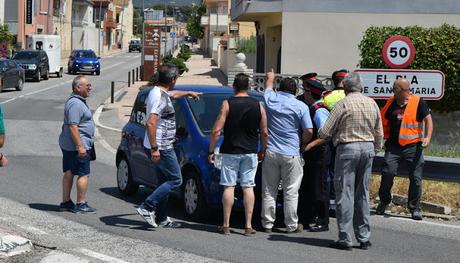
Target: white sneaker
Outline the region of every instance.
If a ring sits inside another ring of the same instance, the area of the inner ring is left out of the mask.
[[[159,226],[155,223],[155,213],[156,212],[152,211],[151,212],[143,208],[139,207],[136,209],[138,214],[149,224],[153,227],[155,228]]]
[[[170,228],[176,228],[181,226],[180,224],[173,221],[172,221],[170,217],[167,217],[166,219],[158,224],[159,227]]]

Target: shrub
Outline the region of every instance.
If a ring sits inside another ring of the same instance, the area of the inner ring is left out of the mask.
[[[256,37],[254,36],[249,37],[251,38],[242,39],[238,40],[237,43],[237,52],[241,52],[246,54],[255,53],[256,51],[257,44]]]
[[[429,28],[423,28],[418,26],[402,27],[377,27],[373,26],[367,29],[359,46],[361,56],[361,60],[358,66],[362,68],[378,68],[383,69],[388,67],[384,62],[381,55],[381,50],[385,41],[393,35],[404,35],[411,39],[415,47],[416,53],[415,59],[410,66],[411,69],[426,70],[441,70],[445,75],[445,91],[444,96],[441,100],[429,102],[431,108],[438,111],[445,112],[456,111],[460,110],[460,29],[451,25],[445,24],[439,27]]]
[[[179,74],[181,75],[189,70],[184,62],[184,60],[180,58],[176,58],[171,55],[167,55],[162,58],[162,62],[163,64],[167,63],[171,63],[177,66],[179,70]],[[148,85],[156,85],[158,78],[158,72],[155,72],[150,79]]]

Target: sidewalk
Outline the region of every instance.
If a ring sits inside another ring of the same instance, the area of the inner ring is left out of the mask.
[[[129,120],[130,114],[135,100],[140,87],[147,85],[147,81],[139,81],[129,87],[124,87],[119,91],[113,104],[111,104],[109,99],[105,103],[99,118],[100,122],[98,126],[112,130],[120,131]],[[185,72],[177,81],[176,85],[226,85],[227,79],[217,66],[213,66],[212,63],[211,58],[205,58],[198,48],[194,46],[192,57],[185,63],[189,69],[189,72]]]

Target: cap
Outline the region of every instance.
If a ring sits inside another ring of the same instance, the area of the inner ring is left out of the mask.
[[[314,72],[309,73],[305,74],[300,77],[301,80],[312,79],[316,79],[316,77],[318,74]]]
[[[316,79],[307,79],[303,81],[305,82],[303,83],[307,84],[308,87],[311,93],[321,96],[321,95],[326,89],[320,81]]]

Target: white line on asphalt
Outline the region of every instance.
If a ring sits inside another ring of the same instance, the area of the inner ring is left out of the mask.
[[[68,83],[72,82],[72,80],[68,80],[64,82],[62,82],[60,83],[47,88],[43,89],[28,93],[27,93],[23,96],[28,96],[43,92],[44,91],[46,91],[63,85]]]
[[[78,257],[77,256],[62,252],[58,251],[53,251],[49,253],[48,254],[48,255],[40,260],[40,263],[48,263],[63,262],[82,263],[87,263],[90,261],[89,260]]]
[[[438,226],[451,228],[460,229],[460,226],[458,225],[445,224],[428,221],[424,220],[425,221],[416,221],[411,219],[405,218],[395,217],[391,217],[392,219],[415,223],[422,224],[434,225]]]
[[[42,230],[32,226],[30,226],[16,225],[19,226],[21,228],[36,234],[43,235],[47,235],[48,233]]]
[[[112,68],[121,64],[123,64],[123,62],[119,62],[119,63],[114,64],[104,68],[102,69],[106,70]]]
[[[96,110],[93,116],[93,119],[96,125],[102,128],[118,132],[121,132],[121,129],[111,127],[107,126],[104,125],[100,123],[99,118],[103,108],[104,108],[104,105],[100,105]]]
[[[46,91],[60,86],[69,83],[73,81],[71,80],[67,80],[69,81],[62,82],[58,84],[56,84],[47,88],[46,88],[31,92],[15,97],[2,102],[0,102],[0,104],[5,104],[9,102],[13,101],[17,99],[32,95]]]
[[[99,131],[96,126],[95,135],[96,139],[97,138],[99,143],[110,152],[113,154],[116,154],[117,150],[115,149],[103,139],[99,132]]]
[[[89,250],[84,248],[81,248],[78,250],[77,251],[82,253],[90,257],[103,261],[108,262],[123,263],[127,263],[129,262],[125,261],[109,256]]]

